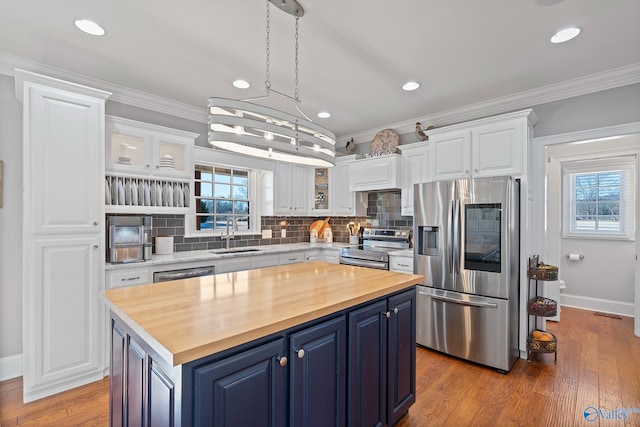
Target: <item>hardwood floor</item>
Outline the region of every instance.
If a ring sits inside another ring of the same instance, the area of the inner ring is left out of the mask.
[[[417,402],[411,408],[408,415],[398,423],[397,427],[438,426],[549,426],[608,425],[640,426],[640,412],[627,412],[627,419],[610,420],[599,418],[592,422],[585,421],[583,414],[587,406],[603,410],[603,415],[623,415],[617,408],[633,408],[640,411],[640,338],[633,336],[633,318],[616,319],[594,315],[591,311],[563,308],[560,323],[548,322],[548,329],[558,336],[558,364],[553,364],[553,354],[534,355],[532,361],[518,360],[512,371],[504,375],[492,369],[459,360],[422,348],[417,349]],[[16,426],[108,426],[108,378],[79,388],[27,404],[22,404],[22,378],[0,382],[0,423],[1,427]]]

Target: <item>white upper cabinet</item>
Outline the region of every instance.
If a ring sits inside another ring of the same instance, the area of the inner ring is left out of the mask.
[[[330,170],[331,180],[331,190],[332,214],[341,216],[362,215],[366,215],[366,199],[363,203],[357,203],[358,194],[351,190],[349,185],[350,181],[350,168],[349,163],[357,158],[354,154],[337,158],[335,166]]]
[[[198,134],[154,125],[111,116],[107,116],[106,121],[106,170],[132,176],[149,176],[169,178],[191,178],[193,165],[192,158],[192,152]]]
[[[413,144],[409,144],[399,147],[402,153],[402,176],[401,199],[401,215],[406,216],[413,216],[413,203],[414,195],[413,188],[414,184],[426,182],[429,180],[428,167],[428,143],[423,142]]]
[[[310,209],[309,213],[312,215],[323,215],[330,214],[334,207],[333,202],[334,198],[332,197],[335,187],[332,182],[335,170],[335,167],[311,167],[308,168],[310,175],[309,184],[310,182]]]
[[[401,168],[402,159],[400,155],[394,154],[383,156],[351,161],[349,164],[349,189],[352,191],[377,191],[382,190],[397,189],[401,187]]]
[[[506,175],[519,176],[526,173],[526,156],[527,144],[532,127],[538,121],[531,109],[518,112],[502,115],[452,126],[435,129],[429,132],[429,160],[431,179],[435,181],[469,177],[480,177]]]
[[[308,202],[309,170],[307,166],[282,162],[276,162],[274,177],[274,191],[275,195],[274,200],[274,214],[295,215],[306,215],[308,212]]]

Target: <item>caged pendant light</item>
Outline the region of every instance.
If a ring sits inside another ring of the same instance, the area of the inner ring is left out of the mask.
[[[335,166],[335,135],[330,131],[314,123],[301,109],[298,88],[298,40],[299,20],[304,14],[304,10],[296,0],[266,0],[266,73],[265,88],[266,92],[264,96],[240,100],[213,97],[208,99],[209,119],[209,142],[212,146],[246,155],[286,162],[323,167]],[[269,69],[270,35],[270,2],[282,10],[295,17],[295,91],[293,97],[277,91],[271,88]],[[295,103],[296,109],[302,117],[250,102],[267,98],[272,92]]]

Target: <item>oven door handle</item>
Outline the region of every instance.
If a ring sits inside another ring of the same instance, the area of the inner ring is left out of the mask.
[[[419,295],[427,296],[433,299],[438,300],[444,302],[449,302],[461,305],[488,308],[497,308],[498,305],[494,303],[487,303],[471,301],[467,301],[448,297],[435,295],[428,293],[424,291],[419,291]]]
[[[348,265],[367,267],[381,269],[387,269],[386,264],[384,263],[380,263],[372,261],[361,260],[357,259],[350,258],[348,259],[341,259],[340,262],[341,264]]]

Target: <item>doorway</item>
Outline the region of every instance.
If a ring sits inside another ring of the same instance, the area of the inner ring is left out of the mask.
[[[532,149],[531,192],[533,201],[530,205],[531,231],[531,253],[539,253],[546,262],[560,266],[560,278],[567,281],[566,295],[561,298],[563,304],[586,309],[634,316],[635,335],[640,337],[640,268],[637,255],[640,251],[639,200],[634,202],[635,234],[631,239],[603,240],[566,238],[562,233],[562,185],[561,172],[563,164],[580,159],[609,157],[624,154],[634,156],[636,168],[635,183],[638,189],[638,159],[640,152],[640,122],[628,125],[610,127],[534,139]],[[583,259],[566,259],[569,254],[584,255]]]

